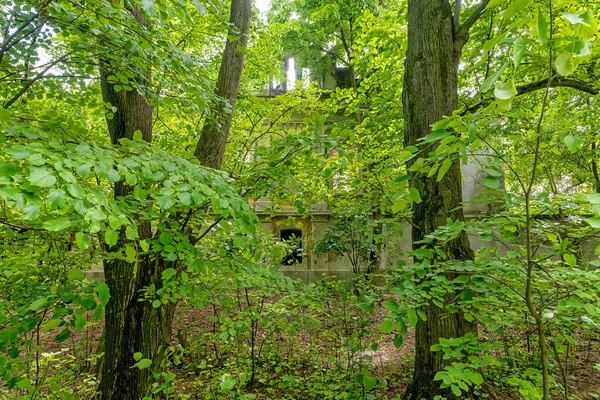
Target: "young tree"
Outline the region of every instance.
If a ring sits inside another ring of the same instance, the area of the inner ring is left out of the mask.
[[[150,286],[159,289],[162,285],[161,276],[167,267],[181,268],[156,254],[153,258],[148,257],[136,261],[137,267],[124,260],[105,261],[105,277],[113,297],[107,308],[105,320],[105,355],[100,390],[104,399],[120,398],[135,399],[147,391],[150,380],[150,369],[130,368],[135,362],[131,348],[141,353],[145,358],[155,361],[159,360],[159,349],[170,341],[172,319],[175,311],[175,303],[170,303],[160,310],[148,302],[139,301],[138,294]],[[194,154],[204,166],[220,169],[232,119],[232,114],[241,80],[252,12],[252,0],[232,0],[227,41],[215,90],[219,102],[212,116],[206,120]],[[152,107],[147,99],[137,91],[116,93],[114,86],[107,81],[108,72],[101,67],[101,82],[104,101],[116,108],[115,117],[107,120],[111,141],[117,145],[122,138],[132,139],[136,131],[141,132],[143,140],[152,142]],[[139,221],[139,239],[144,240],[153,236],[150,223]],[[122,182],[115,182],[115,197],[126,195],[133,188]],[[142,26],[147,23],[144,14],[133,8],[132,13]],[[150,84],[151,74],[148,68],[139,78],[141,84]],[[115,247],[124,245],[122,240]]]
[[[111,299],[106,307],[104,341],[104,356],[102,364],[102,374],[99,388],[103,399],[138,399],[140,395],[147,392],[150,381],[151,369],[132,368],[134,361],[132,349],[143,354],[148,360],[157,360],[160,346],[168,343],[170,335],[170,327],[160,310],[152,306],[150,302],[139,301],[139,293],[150,285],[160,286],[160,278],[166,266],[165,260],[158,258],[143,257],[132,262],[121,259],[105,259],[104,264],[105,279],[111,293]],[[106,120],[112,145],[118,145],[122,139],[132,139],[135,132],[141,132],[142,140],[152,143],[152,120],[153,108],[148,99],[137,90],[117,92],[108,79],[111,73],[108,65],[101,65],[100,76],[103,100],[116,109],[113,117]],[[124,197],[133,190],[134,186],[121,181],[114,183],[114,198]],[[139,221],[138,235],[141,240],[152,238],[152,228],[149,221]],[[146,70],[138,78],[138,84],[150,84],[151,78],[150,65],[148,61]],[[109,251],[118,253],[125,244],[125,231],[121,229],[119,241]],[[130,10],[137,21],[143,25],[147,24],[146,17],[137,7]]]

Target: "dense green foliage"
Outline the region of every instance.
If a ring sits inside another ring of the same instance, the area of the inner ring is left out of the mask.
[[[213,89],[224,44],[238,39],[227,34],[228,3],[217,1],[0,0],[0,397],[10,399],[90,399],[98,396],[106,305],[118,296],[105,282],[91,280],[88,271],[122,260],[136,278],[152,262],[166,267],[133,297],[163,317],[175,309],[175,322],[157,356],[130,348],[131,369],[150,371],[150,392],[137,394],[140,399],[400,399],[410,378],[415,325],[427,320],[426,305],[441,307],[444,317],[459,313],[478,330],[463,337],[443,338],[429,350],[442,353],[445,362],[435,376],[440,398],[586,399],[600,397],[600,248],[599,108],[600,47],[597,42],[600,6],[597,2],[497,0],[463,4],[459,23],[476,16],[459,68],[459,109],[434,124],[417,146],[405,146],[402,103],[407,7],[405,0],[366,1],[274,0],[266,18],[253,15],[244,73],[221,172],[201,167],[192,155],[201,128],[216,102]],[[476,195],[465,203],[466,221],[446,219],[436,231],[407,247],[412,207],[423,200],[411,182],[411,173],[439,182],[456,161],[476,168]],[[141,131],[112,145],[106,124],[118,111],[114,104],[103,102],[99,68],[109,72],[105,80],[118,94],[139,93],[152,105],[153,142],[143,141]],[[325,207],[329,224],[323,232],[306,228],[304,256],[339,261],[352,276],[343,281],[314,266],[281,266],[292,246],[276,237],[278,225],[309,223]],[[298,68],[310,68],[312,84],[275,96],[260,94],[267,83],[283,79],[282,58],[294,54]],[[444,249],[464,231],[477,251],[474,260],[456,261]],[[320,90],[317,81],[343,68],[335,91]],[[293,272],[306,270],[320,275],[311,283],[295,279]],[[268,199],[266,210],[255,206]]]

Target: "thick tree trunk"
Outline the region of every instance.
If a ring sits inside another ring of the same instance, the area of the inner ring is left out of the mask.
[[[230,27],[216,85],[215,94],[218,98],[218,103],[214,107],[211,114],[206,120],[194,153],[195,157],[205,166],[220,170],[230,128],[243,70],[245,56],[237,47],[247,48],[249,30],[252,11],[252,0],[232,0],[229,23]],[[229,41],[231,36],[237,37],[237,40]]]
[[[457,80],[460,47],[454,41],[452,13],[448,0],[408,0],[408,47],[405,65],[405,76],[403,94],[405,146],[420,145],[419,139],[430,133],[432,124],[453,112],[458,105]],[[413,379],[403,398],[412,400],[433,399],[436,395],[453,396],[439,389],[440,381],[434,381],[434,375],[448,364],[441,352],[431,352],[429,347],[443,338],[460,337],[474,329],[459,313],[449,314],[439,307],[432,305],[423,308],[428,320],[418,322],[416,328],[415,366]],[[427,178],[424,174],[412,173],[411,185],[419,191],[422,202],[414,205],[412,238],[413,244],[447,223],[445,219],[464,220],[461,204],[462,200],[461,172],[459,161],[455,161],[440,182],[436,182],[436,177]],[[471,259],[473,255],[467,236],[463,234],[443,248],[450,258],[461,260]],[[424,153],[432,151],[435,145],[431,145]]]
[[[137,259],[137,264],[119,260],[110,259],[104,261],[104,270],[106,282],[110,289],[111,298],[107,305],[105,315],[104,348],[99,389],[101,400],[139,400],[148,392],[150,381],[151,369],[131,368],[135,361],[132,354],[140,351],[144,357],[156,363],[160,346],[167,342],[170,332],[170,326],[163,310],[153,308],[149,301],[139,301],[140,291],[153,283],[159,289],[161,281],[161,275],[165,265],[160,258],[154,259],[144,256]],[[106,121],[112,144],[117,145],[122,138],[132,139],[135,131],[140,131],[144,140],[148,142],[152,141],[152,107],[145,97],[134,90],[116,92],[107,79],[109,72],[107,65],[102,65],[100,73],[103,100],[117,108],[113,118]],[[133,188],[122,182],[116,182],[114,188],[115,199],[127,195]],[[146,239],[152,236],[150,222],[139,221],[139,239]],[[119,242],[109,250],[114,252],[125,246],[124,232],[120,232]],[[143,15],[135,9],[131,11],[141,23],[145,23]],[[150,65],[148,71],[140,80],[150,81]]]

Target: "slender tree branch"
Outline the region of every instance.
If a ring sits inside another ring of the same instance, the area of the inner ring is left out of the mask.
[[[56,65],[65,60],[69,56],[74,52],[72,51],[62,56],[51,63],[43,70],[37,75],[26,83],[20,91],[3,106],[4,109],[7,109],[23,95],[35,82],[44,76],[46,72],[47,72]]]
[[[549,84],[551,88],[562,87],[570,88],[592,95],[597,95],[600,93],[600,89],[584,81],[573,79],[565,78],[555,74],[554,76],[523,85],[517,87],[517,92],[516,96],[519,96],[534,92],[538,90],[545,90]],[[487,106],[494,98],[490,96],[482,99],[477,103],[466,108],[463,115],[474,112],[479,108]]]
[[[17,36],[34,21],[40,16],[39,12],[35,14],[30,18],[26,21],[9,36],[6,39],[0,48],[0,62],[2,61],[3,57],[6,53],[6,52],[20,41],[19,38],[16,42],[12,42]],[[28,35],[23,35],[21,38],[26,36]],[[7,26],[7,32],[8,30],[8,25]]]
[[[482,0],[475,10],[463,24],[458,27],[455,26],[455,33],[454,38],[458,49],[462,49],[462,48],[467,41],[469,36],[470,29],[478,20],[482,16],[485,11],[488,4],[491,0]],[[457,14],[460,14],[455,12],[455,19],[457,19]],[[457,4],[460,4],[459,0],[457,0]]]
[[[517,96],[532,92],[537,90],[544,89],[548,86],[550,80],[550,87],[568,87],[593,95],[597,95],[600,91],[599,89],[586,82],[578,80],[565,78],[557,75],[541,80],[517,87]]]
[[[453,19],[453,28],[455,32],[459,29],[460,23],[460,14],[461,12],[462,0],[455,0],[454,12]]]

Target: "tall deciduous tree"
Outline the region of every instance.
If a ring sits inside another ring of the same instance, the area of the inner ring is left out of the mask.
[[[408,0],[408,48],[405,63],[405,77],[403,93],[405,146],[418,146],[421,139],[430,133],[432,124],[451,114],[458,106],[458,66],[463,46],[467,41],[470,27],[475,23],[487,5],[488,0],[483,1],[463,25],[457,26],[449,0]],[[449,314],[442,308],[433,305],[425,306],[426,321],[420,320],[416,327],[415,365],[413,379],[405,394],[405,399],[419,400],[423,398],[431,399],[440,393],[439,382],[434,381],[435,374],[448,364],[442,354],[430,351],[431,345],[438,343],[440,338],[460,337],[474,329],[460,313]],[[418,173],[411,173],[411,186],[419,191],[421,200],[413,206],[413,216],[412,243],[417,243],[440,227],[446,224],[448,219],[463,221],[464,217],[461,207],[462,197],[461,172],[459,160],[455,159],[447,172],[441,180]],[[462,232],[457,238],[447,243],[444,250],[451,260],[470,260],[474,256],[466,233]],[[461,8],[458,1],[456,12]],[[435,150],[429,146],[426,151]]]
[[[140,291],[152,285],[161,285],[160,277],[165,264],[159,256],[155,259],[145,256],[132,262],[116,258],[104,260],[104,270],[106,282],[110,289],[111,299],[107,305],[105,317],[104,352],[100,390],[102,399],[138,399],[149,390],[150,369],[131,368],[135,363],[134,352],[140,352],[146,359],[156,360],[160,346],[168,340],[169,331],[163,314],[148,301],[140,301]],[[152,119],[153,107],[145,97],[136,90],[115,90],[115,86],[108,81],[110,65],[103,64],[100,73],[103,100],[116,109],[113,117],[106,120],[112,144],[117,145],[121,139],[133,139],[134,133],[138,130],[146,142],[152,142]],[[139,221],[138,235],[141,240],[153,237],[149,221]],[[125,196],[134,188],[119,180],[114,186],[114,198]],[[118,242],[109,251],[118,252],[125,244],[125,233],[123,228]],[[151,79],[150,65],[140,79],[139,84],[149,84]],[[146,24],[146,17],[137,9],[132,9],[132,14],[142,24]]]
[[[235,104],[237,97],[243,70],[245,57],[245,51],[247,44],[252,12],[252,0],[232,0],[229,24],[229,32],[220,67],[215,90],[218,101],[211,114],[206,120],[202,129],[201,134],[194,153],[202,165],[220,170],[231,125]]]

